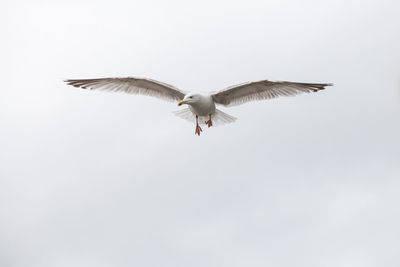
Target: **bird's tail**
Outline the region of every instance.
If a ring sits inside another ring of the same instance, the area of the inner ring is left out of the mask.
[[[213,126],[216,126],[234,122],[236,118],[232,116],[217,109],[216,109],[215,113],[211,115],[212,123],[213,121]],[[196,120],[195,115],[193,114],[189,108],[185,108],[177,111],[172,112],[177,116],[184,119],[193,122],[197,121]],[[207,122],[209,118],[208,116],[200,116],[199,119],[199,124],[205,124],[206,120]]]

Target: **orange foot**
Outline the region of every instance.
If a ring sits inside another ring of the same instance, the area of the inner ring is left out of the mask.
[[[195,133],[196,134],[199,136],[200,136],[200,132],[202,132],[202,131],[201,127],[197,124],[196,126]]]
[[[204,122],[207,124],[208,128],[212,126],[213,125],[211,119],[209,119],[209,120]]]

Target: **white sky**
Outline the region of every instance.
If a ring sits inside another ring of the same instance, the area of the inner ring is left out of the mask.
[[[306,266],[400,266],[400,122],[400,1],[124,1],[109,1],[2,1],[0,11],[0,73],[2,80],[0,97],[0,267],[114,266]],[[265,79],[307,82],[334,82],[335,86],[319,93],[246,104],[238,107],[220,109],[238,118],[234,124],[208,129],[200,137],[194,136],[194,125],[175,117],[170,111],[179,109],[173,104],[147,97],[80,90],[63,84],[62,79],[106,77],[144,76],[172,84],[182,89],[204,92],[216,90],[245,81]]]

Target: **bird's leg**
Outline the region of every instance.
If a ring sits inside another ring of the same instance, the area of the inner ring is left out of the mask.
[[[198,117],[196,114],[196,124],[195,135],[196,133],[199,137],[200,136],[200,132],[202,132],[202,130],[198,123]]]
[[[213,125],[212,122],[211,118],[211,114],[209,114],[209,120],[205,122],[208,126],[208,128],[212,126]]]

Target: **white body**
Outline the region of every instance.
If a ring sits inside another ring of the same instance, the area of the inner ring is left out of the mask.
[[[193,122],[197,122],[203,124],[210,119],[210,114],[214,126],[234,122],[236,118],[225,113],[217,109],[214,101],[211,95],[205,95],[194,93],[190,93],[184,96],[184,100],[179,103],[179,105],[183,104],[187,104],[188,108],[173,112],[178,116],[185,119]]]
[[[195,103],[190,103],[189,107],[192,112],[196,115],[201,116],[206,116],[211,115],[215,113],[216,107],[211,95],[206,95],[196,94],[198,97],[198,101],[194,102]]]

